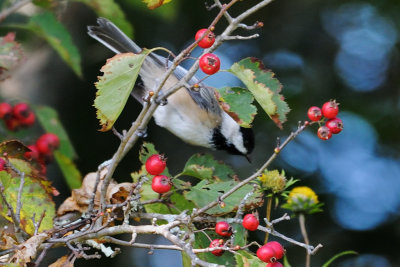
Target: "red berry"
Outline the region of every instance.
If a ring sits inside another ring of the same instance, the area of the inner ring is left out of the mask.
[[[326,126],[329,128],[332,133],[332,134],[336,134],[340,133],[343,129],[343,123],[341,119],[339,118],[333,118],[335,119],[331,119],[326,122]]]
[[[209,246],[210,248],[219,247],[223,247],[223,240],[221,239],[214,239],[210,244]],[[216,256],[222,256],[222,255],[224,252],[224,250],[220,249],[216,249],[218,250],[214,250],[210,252]]]
[[[36,117],[34,113],[35,112],[30,111],[27,117],[23,119],[19,119],[19,124],[20,122],[21,126],[25,126],[28,127],[33,125],[35,121]]]
[[[7,164],[5,160],[2,158],[0,158],[0,171],[2,171],[6,169],[6,164]]]
[[[15,131],[20,127],[20,123],[16,118],[12,117],[9,119],[7,119],[4,121],[7,129],[10,131]]]
[[[200,58],[199,63],[200,69],[205,73],[209,75],[215,74],[215,73],[219,71],[220,67],[220,59],[215,55],[210,53],[206,53],[208,54],[205,54]]]
[[[276,260],[276,254],[275,250],[271,247],[267,245],[263,245],[258,249],[256,253],[258,258],[262,261],[267,262],[275,262]]]
[[[275,255],[276,259],[280,259],[284,256],[285,252],[285,250],[281,244],[279,242],[275,241],[272,241],[265,244],[265,245],[270,247],[273,248],[276,254]]]
[[[215,232],[219,235],[224,237],[228,237],[232,235],[232,229],[230,225],[225,221],[221,221],[217,223],[215,227]]]
[[[313,121],[319,121],[322,117],[322,112],[320,108],[315,106],[313,106],[309,108],[307,114],[310,120]]]
[[[252,214],[246,214],[243,219],[243,220],[242,224],[244,228],[248,230],[253,231],[257,230],[258,226],[259,226],[259,222],[257,218]]]
[[[152,175],[158,175],[162,173],[166,167],[166,160],[164,156],[163,155],[155,154],[154,154],[147,159],[145,165],[147,172]]]
[[[215,35],[212,31],[208,31],[210,32],[204,36],[198,43],[198,46],[202,48],[208,48],[212,46],[215,41]],[[208,29],[201,29],[199,30],[198,30],[195,36],[195,40],[197,41],[207,30]]]
[[[53,150],[57,149],[59,146],[60,142],[58,136],[52,133],[46,133],[42,135],[41,135],[36,142],[36,146],[38,150],[41,155],[52,155]]]
[[[23,102],[16,104],[13,108],[13,115],[16,119],[21,120],[22,120],[28,117],[31,112],[32,112],[28,104]]]
[[[167,176],[163,175],[156,175],[158,176],[154,176],[152,180],[152,187],[153,191],[160,194],[168,192],[171,188],[171,184],[170,180]]]
[[[323,104],[322,108],[322,112],[323,116],[329,119],[335,118],[337,115],[339,111],[339,107],[338,109],[339,103],[335,103],[337,102],[335,100],[331,100]]]
[[[28,145],[30,146],[26,146],[32,151],[28,151],[24,153],[24,157],[29,160],[35,160],[39,159],[39,154],[40,154],[36,146],[37,145]]]
[[[12,106],[9,103],[3,102],[1,103],[0,104],[0,119],[3,119],[7,120],[11,119],[12,115],[12,110],[13,110]]]
[[[323,140],[327,140],[331,138],[332,137],[332,133],[330,129],[326,126],[322,126],[318,129],[317,133],[318,137]]]
[[[283,267],[283,265],[279,262],[272,262],[274,263],[269,263],[265,266],[268,267]]]

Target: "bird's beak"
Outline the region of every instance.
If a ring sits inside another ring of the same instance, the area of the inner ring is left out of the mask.
[[[244,155],[246,159],[247,159],[249,163],[251,163],[251,159],[249,154],[246,154]]]

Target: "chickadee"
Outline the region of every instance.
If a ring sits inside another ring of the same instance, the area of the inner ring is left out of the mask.
[[[167,98],[168,105],[159,106],[156,110],[153,116],[157,125],[165,128],[189,144],[220,150],[225,150],[232,154],[248,156],[254,148],[254,135],[251,129],[241,127],[225,112],[221,108],[216,97],[213,89],[199,82],[199,79],[192,77],[188,83],[190,85],[198,84],[200,86],[194,90],[182,88]],[[118,27],[108,20],[103,18],[97,18],[98,26],[88,26],[88,34],[95,39],[116,53],[121,53],[132,52],[136,54],[141,53],[142,49],[122,32]],[[143,104],[143,97],[147,95],[149,91],[154,91],[157,87],[160,79],[172,62],[161,56],[151,52],[146,58],[139,72],[143,85],[135,87],[132,92],[134,97]],[[174,85],[185,76],[188,70],[178,65],[173,74],[167,80],[162,90],[166,90]]]

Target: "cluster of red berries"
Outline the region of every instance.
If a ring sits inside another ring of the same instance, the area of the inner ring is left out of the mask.
[[[309,107],[307,115],[311,121],[319,122],[320,126],[317,132],[318,137],[323,140],[327,140],[331,138],[333,134],[337,134],[341,132],[343,128],[343,123],[341,119],[337,117],[339,110],[339,104],[335,100],[331,100],[323,104],[322,108],[315,106]],[[320,125],[326,119],[325,125]]]
[[[148,173],[154,176],[152,180],[152,190],[157,193],[162,194],[168,192],[171,188],[171,181],[169,177],[161,174],[165,169],[166,167],[166,159],[164,155],[154,154],[153,154],[146,160],[145,167]]]
[[[212,75],[219,71],[220,67],[220,59],[215,54],[209,53],[205,53],[207,54],[202,55],[199,61],[199,66],[201,70],[205,73],[209,75]],[[212,26],[210,29],[202,29],[198,30],[195,36],[195,40],[198,41],[198,46],[202,48],[208,48],[212,46],[214,44],[215,40],[215,34],[212,32],[213,28]],[[204,35],[203,39],[201,37]]]
[[[52,133],[45,133],[37,139],[35,144],[30,145],[26,146],[32,151],[25,152],[24,157],[29,160],[33,160],[39,163],[41,167],[41,173],[44,174],[46,173],[46,168],[45,164],[47,164],[52,161],[53,157],[53,152],[60,146],[60,141],[57,135]]]
[[[4,120],[6,128],[11,131],[15,131],[22,127],[29,127],[33,125],[35,121],[36,117],[34,113],[31,109],[27,103],[22,102],[17,104],[13,106],[5,101],[0,104],[0,119]]]
[[[217,223],[215,227],[215,232],[219,235],[223,237],[230,237],[233,233],[232,228],[227,221],[221,221]],[[224,241],[223,239],[216,239],[212,240],[209,246],[209,248],[219,247],[223,247]],[[215,250],[211,251],[212,254],[216,256],[222,256],[222,255],[224,252],[224,250],[220,249]]]
[[[283,265],[276,261],[283,257],[285,253],[283,246],[279,242],[275,241],[271,241],[260,247],[257,251],[257,256],[260,260],[268,263],[266,267],[282,267]],[[259,221],[257,217],[253,214],[246,214],[243,219],[242,224],[244,228],[250,231],[256,231],[259,225]]]

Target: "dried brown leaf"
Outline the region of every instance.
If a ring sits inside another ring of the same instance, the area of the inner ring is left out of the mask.
[[[26,241],[20,245],[18,246],[18,250],[16,250],[16,252],[10,260],[10,263],[17,263],[21,265],[31,262],[31,260],[35,259],[39,248],[42,243],[46,240],[47,240],[49,236],[47,232],[43,232],[34,236],[33,236]]]
[[[48,266],[51,267],[72,267],[75,265],[72,262],[68,261],[68,256],[64,255],[66,256],[64,256],[60,258],[55,262]]]

